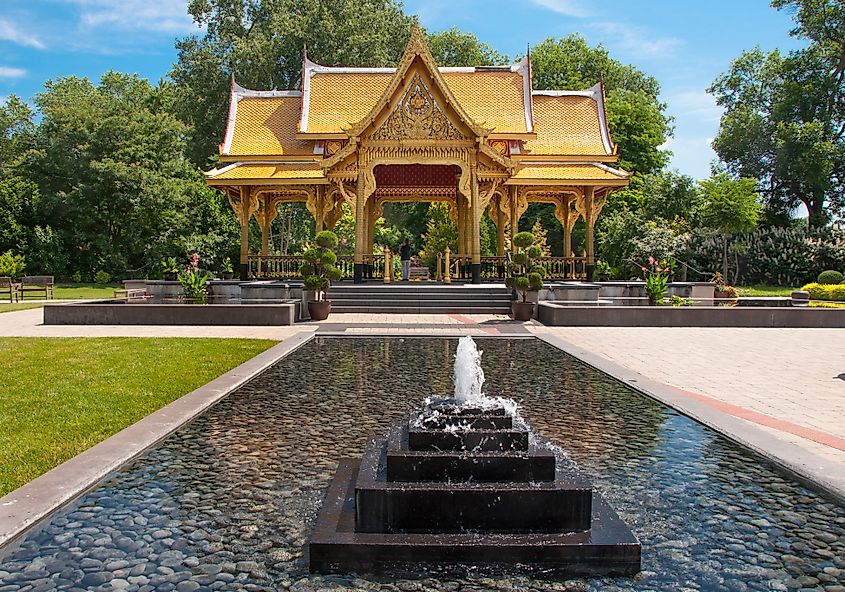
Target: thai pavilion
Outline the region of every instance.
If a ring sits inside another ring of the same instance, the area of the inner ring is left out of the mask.
[[[475,283],[481,282],[482,264],[505,257],[506,233],[512,237],[530,202],[552,203],[564,233],[564,254],[552,274],[558,277],[591,277],[594,254],[592,228],[610,193],[629,183],[630,174],[613,166],[618,157],[608,129],[602,83],[582,91],[533,90],[529,57],[507,67],[437,67],[419,28],[415,26],[397,68],[323,67],[304,58],[301,90],[250,91],[232,82],[228,122],[219,153],[221,166],[205,174],[209,185],[225,192],[241,224],[241,277],[260,271],[271,274],[282,269],[268,252],[269,229],[281,202],[303,202],[314,218],[316,231],[335,226],[346,202],[356,218],[353,278],[358,284],[379,265],[379,255],[373,255],[373,230],[386,202],[409,201],[446,201],[458,228],[458,252],[451,256]],[[480,223],[485,209],[498,229],[498,258],[481,258]],[[573,257],[570,232],[580,216],[586,224],[585,256]],[[254,216],[262,232],[261,254],[249,254],[249,225]]]

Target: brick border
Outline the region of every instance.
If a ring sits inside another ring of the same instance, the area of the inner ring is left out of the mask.
[[[557,336],[549,333],[534,333],[537,338],[566,353],[634,390],[667,406],[762,456],[800,481],[814,486],[845,504],[845,475],[840,464],[810,452],[792,443],[781,440],[754,425],[753,418],[743,418],[741,413],[732,414],[729,409],[722,409],[706,400],[710,398],[660,383]]]

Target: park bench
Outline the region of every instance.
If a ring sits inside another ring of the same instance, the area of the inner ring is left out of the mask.
[[[425,266],[411,266],[409,272],[409,280],[428,280],[430,277],[429,267]]]
[[[8,294],[10,303],[11,302],[17,301],[19,296],[19,290],[20,284],[13,282],[11,277],[4,277],[6,276],[0,278],[0,294]]]
[[[20,299],[24,300],[27,293],[33,293],[44,294],[44,299],[49,299],[54,298],[53,288],[54,288],[54,276],[26,276],[21,279],[19,291]]]
[[[129,300],[145,298],[147,294],[145,288],[125,288],[123,289],[115,289],[113,296],[116,299],[124,299]]]

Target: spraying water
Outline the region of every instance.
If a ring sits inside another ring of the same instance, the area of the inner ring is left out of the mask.
[[[475,341],[469,336],[464,336],[459,340],[454,367],[454,396],[459,405],[472,401],[478,401],[482,399],[482,387],[484,383],[484,373],[480,363],[482,352],[478,350]]]

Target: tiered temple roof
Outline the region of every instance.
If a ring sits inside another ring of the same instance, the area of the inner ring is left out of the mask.
[[[607,165],[616,161],[616,147],[609,136],[602,83],[586,90],[570,91],[532,90],[529,58],[509,66],[438,68],[455,100],[470,118],[488,131],[487,141],[500,152],[516,162],[515,172],[505,184],[524,184],[538,182],[577,183],[583,181],[606,181],[611,185],[628,183],[629,173]],[[220,146],[220,161],[231,164],[206,173],[212,185],[223,181],[326,182],[318,167],[307,162],[320,162],[338,148],[336,142],[347,139],[347,131],[366,116],[382,96],[395,74],[395,68],[354,68],[321,66],[305,58],[303,65],[303,89],[290,91],[259,91],[243,88],[232,79],[229,113],[225,137]]]

